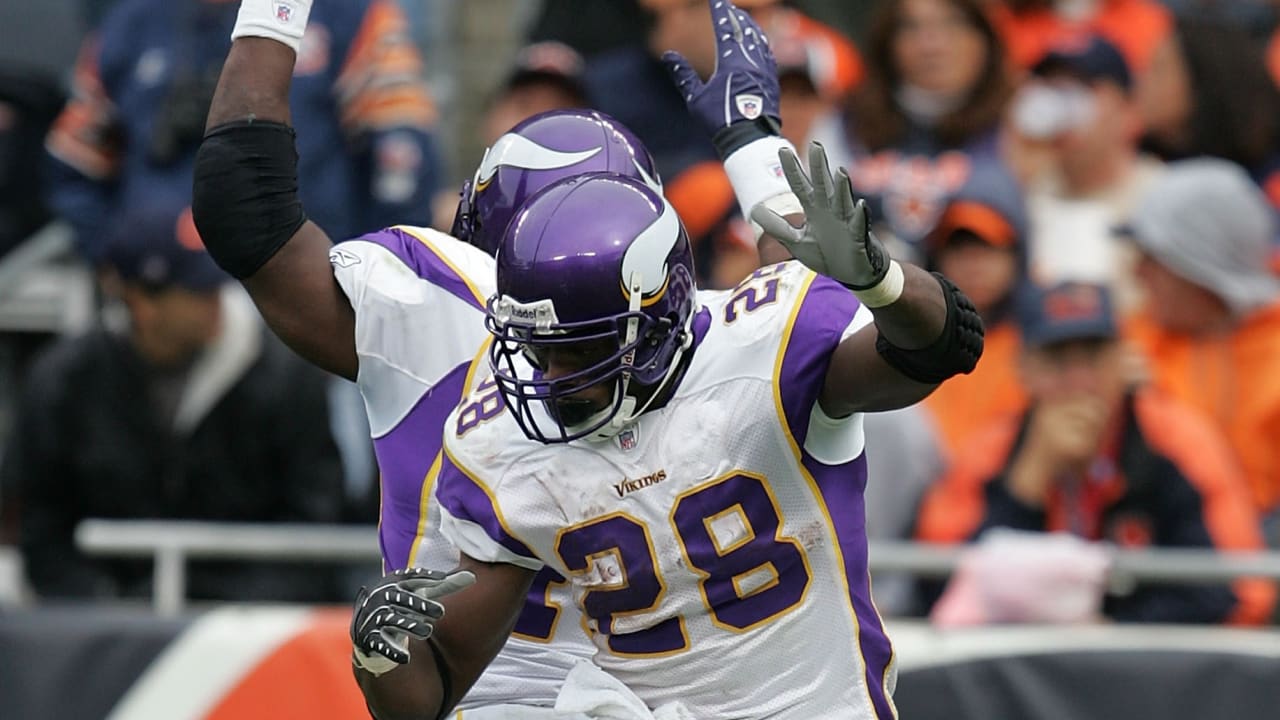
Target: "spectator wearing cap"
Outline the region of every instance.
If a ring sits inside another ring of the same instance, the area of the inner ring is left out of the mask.
[[[503,83],[488,105],[483,120],[483,139],[486,146],[490,145],[515,125],[531,116],[551,110],[587,107],[587,101],[582,79],[583,59],[575,50],[559,42],[547,41],[529,45],[519,51],[512,69]]]
[[[852,97],[844,117],[847,150],[828,148],[833,164],[849,167],[856,194],[866,199],[882,239],[896,242],[895,255],[923,263],[923,239],[934,227],[950,196],[962,187],[979,166],[1002,163],[998,139],[1000,123],[1013,89],[1002,46],[981,0],[894,0],[881,4],[871,26],[865,46],[866,77]]]
[[[937,388],[922,404],[934,419],[948,453],[962,451],[967,434],[993,420],[1018,413],[1026,403],[1023,391],[1015,379],[1019,344],[1018,332],[1012,313],[1014,298],[1026,275],[1026,217],[1018,187],[1010,175],[991,167],[975,176],[948,203],[938,223],[926,240],[927,267],[941,272],[954,281],[974,303],[985,324],[984,353],[973,373],[951,379]]]
[[[513,66],[487,103],[480,121],[476,139],[482,141],[482,147],[490,147],[500,137],[520,122],[539,113],[555,110],[587,107],[586,94],[582,75],[585,60],[572,48],[557,41],[543,41],[523,47],[516,55]],[[458,204],[458,190],[444,188],[432,198],[433,208],[432,215],[439,230],[448,232]]]
[[[1126,548],[1162,547],[1255,550],[1263,546],[1258,517],[1241,472],[1224,438],[1201,414],[1152,388],[1135,388],[1129,383],[1109,290],[1101,285],[1063,283],[1046,288],[1030,288],[1022,297],[1017,311],[1024,344],[1019,367],[1030,405],[1020,417],[993,423],[974,436],[943,479],[928,493],[920,512],[917,537],[925,542],[956,543],[973,540],[990,528],[1069,533],[1086,541],[1107,541]],[[1111,620],[1140,622],[1263,623],[1269,618],[1277,589],[1267,581],[1241,580],[1229,586],[1139,585],[1130,592],[1105,598],[1101,612]],[[1011,585],[1036,580],[1012,575],[1002,579]]]
[[[1173,32],[1173,14],[1158,0],[997,0],[991,4],[992,16],[1009,50],[1010,59],[1021,68],[1029,68],[1052,47],[1066,38],[1087,34],[1100,34],[1119,48],[1132,68],[1141,74],[1152,63],[1155,55],[1169,42]]]
[[[204,251],[188,212],[144,211],[124,215],[104,243],[104,271],[120,305],[108,307],[102,324],[84,335],[57,341],[34,360],[24,384],[0,472],[0,489],[18,506],[19,542],[33,587],[42,597],[145,597],[152,573],[148,562],[92,559],[79,553],[73,539],[77,524],[88,517],[258,522],[339,522],[343,502],[342,465],[330,433],[324,375],[301,361],[266,332],[250,300],[236,288],[224,288],[226,278]],[[344,596],[329,586],[329,576],[311,566],[252,566],[228,562],[194,563],[189,573],[189,597],[218,600],[321,600]]]
[[[1019,90],[1012,109],[1012,150],[1038,158],[1036,172],[1025,180],[1031,225],[1029,248],[1031,274],[1038,282],[1077,280],[1110,284],[1122,313],[1135,306],[1138,296],[1133,275],[1133,257],[1113,236],[1110,229],[1130,216],[1139,196],[1163,170],[1163,162],[1138,150],[1142,127],[1131,72],[1121,52],[1102,36],[1079,36],[1056,44],[1033,68],[1031,76]]]
[[[1280,352],[1280,281],[1268,270],[1267,260],[1276,227],[1272,209],[1243,169],[1224,160],[1204,158],[1171,163],[1168,172],[1148,190],[1124,232],[1140,252],[1137,274],[1147,297],[1143,308],[1127,327],[1127,333],[1146,357],[1154,384],[1205,414],[1229,440],[1243,466],[1256,504],[1275,530],[1280,521],[1280,373],[1275,372]]]

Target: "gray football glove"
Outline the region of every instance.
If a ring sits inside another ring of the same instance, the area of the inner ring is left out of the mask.
[[[855,199],[847,171],[842,168],[832,178],[825,151],[821,145],[815,142],[809,147],[809,173],[807,177],[794,153],[785,147],[778,153],[788,182],[804,211],[807,220],[802,228],[795,228],[785,219],[762,204],[757,204],[751,211],[752,219],[785,246],[797,260],[816,272],[828,276],[856,292],[877,287],[891,270],[891,259],[885,248],[870,230],[865,201]]]
[[[435,624],[444,614],[444,607],[434,599],[453,593],[474,583],[475,575],[467,571],[446,572],[419,568],[407,568],[387,574],[371,589],[362,587],[357,597],[350,630],[355,664],[375,675],[380,675],[410,661],[408,642],[409,637],[425,640],[431,636]]]

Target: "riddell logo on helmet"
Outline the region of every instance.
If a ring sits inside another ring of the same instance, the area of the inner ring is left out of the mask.
[[[510,315],[513,320],[532,322],[536,321],[538,317],[537,309],[533,308],[517,306],[510,307]]]

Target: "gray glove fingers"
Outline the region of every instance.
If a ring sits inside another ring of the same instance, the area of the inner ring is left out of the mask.
[[[381,632],[389,637],[388,632],[408,635],[424,641],[432,635],[434,623],[443,613],[443,608],[434,603],[438,607],[434,610],[439,613],[434,618],[426,617],[418,613],[394,607],[381,608],[377,614],[376,627],[371,632]]]
[[[390,574],[389,579],[397,580],[402,579],[415,579],[422,578],[438,580],[442,580],[449,574],[445,571],[437,570],[420,567],[409,567],[396,570]]]
[[[398,586],[384,590],[379,601],[382,607],[409,612],[431,621],[440,619],[444,614],[444,607],[429,596],[406,587]]]
[[[853,190],[851,180],[845,168],[839,168],[836,173],[835,192],[837,196],[837,208],[841,218],[852,219],[864,203],[856,199]],[[864,217],[866,211],[863,209]]]
[[[853,210],[850,216],[850,220],[849,225],[864,235],[864,241],[870,234],[870,229],[869,214],[865,200],[861,199],[851,200],[853,204]]]
[[[799,159],[789,147],[784,147],[779,150],[779,158],[789,185],[799,200],[803,208],[807,211],[812,207],[814,189],[800,164]]]
[[[366,592],[362,589],[362,595],[357,599],[358,604],[368,602],[379,602],[384,593],[397,591],[411,593],[417,589],[437,586],[449,577],[448,572],[423,568],[406,568],[397,570],[384,576],[379,584],[371,590]]]
[[[408,663],[410,659],[408,651],[400,647],[383,633],[381,629],[375,629],[366,635],[359,644],[360,649],[366,653],[380,655],[400,665]]]
[[[388,603],[379,606],[366,615],[358,630],[363,635],[368,635],[380,629],[391,629],[422,639],[430,636],[435,622],[443,615],[443,608],[437,603],[431,603],[434,607],[425,613],[399,605]]]
[[[703,84],[701,79],[688,61],[677,51],[665,51],[662,56],[663,64],[669,75],[686,102],[702,91]]]
[[[751,219],[761,226],[764,232],[772,236],[789,249],[796,243],[804,239],[803,230],[794,227],[784,218],[762,204],[758,204],[751,210]]]
[[[402,617],[412,621],[430,624],[440,619],[444,614],[444,606],[435,601],[423,598],[411,592],[396,588],[387,588],[373,595],[358,612],[354,622],[358,623],[357,629],[384,624],[390,616],[396,618]]]
[[[819,142],[811,142],[809,148],[809,177],[814,189],[816,199],[822,201],[829,208],[834,208],[836,201],[833,195],[835,190],[825,150]]]
[[[420,597],[427,598],[440,597],[451,594],[471,585],[475,582],[475,575],[468,571],[455,571],[441,577],[436,577],[421,579],[410,579],[397,583],[399,587]]]

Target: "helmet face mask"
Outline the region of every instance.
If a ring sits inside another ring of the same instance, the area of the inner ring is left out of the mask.
[[[483,248],[477,240],[479,239],[479,225],[474,208],[474,193],[472,180],[466,180],[462,187],[459,200],[449,234],[455,238]]]
[[[494,254],[508,224],[519,208],[537,191],[561,179],[587,172],[611,172],[636,178],[660,191],[661,184],[652,158],[638,138],[618,122],[598,111],[570,109],[549,111],[522,121],[487,149],[472,178],[464,183],[450,233],[454,237]]]
[[[488,352],[499,389],[507,398],[527,436],[542,442],[565,442],[596,434],[625,408],[633,408],[646,388],[653,386],[636,382],[638,376],[653,376],[658,361],[654,350],[671,327],[670,320],[657,321],[637,311],[596,321],[552,325],[542,330],[515,322],[498,320],[492,306],[502,300],[491,299],[487,326],[496,339]],[[635,332],[635,338],[628,343],[628,332]]]
[[[582,438],[602,440],[613,436],[638,417],[672,380],[692,339],[695,293],[689,240],[668,202],[640,182],[617,175],[594,173],[557,182],[530,200],[510,224],[498,252],[498,292],[486,306],[486,326],[495,339],[488,353],[494,376],[508,407],[527,437],[542,442],[566,442]]]

